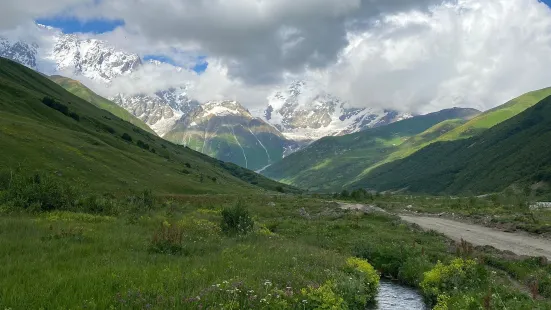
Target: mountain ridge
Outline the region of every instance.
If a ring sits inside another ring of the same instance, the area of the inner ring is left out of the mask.
[[[382,190],[403,190],[433,194],[477,194],[502,191],[511,186],[528,186],[529,191],[547,186],[551,180],[551,123],[551,95],[522,112],[473,137],[454,141],[441,141],[432,144],[410,156],[375,169],[365,178],[353,184],[356,187],[367,187]],[[545,183],[536,187],[532,187],[541,182]]]
[[[139,188],[146,188],[170,194],[228,193],[257,191],[261,188],[275,191],[278,187],[290,192],[297,190],[267,179],[241,167],[214,159],[185,147],[173,144],[143,130],[76,96],[41,74],[14,62],[0,57],[0,133],[3,152],[0,152],[0,167],[7,170],[22,167],[30,171],[43,171],[72,182],[77,182],[85,176],[89,183],[87,187],[99,191],[117,192]]]
[[[285,158],[281,161],[265,169],[262,174],[282,182],[316,191],[340,191],[344,185],[352,180],[369,167],[383,161],[394,152],[399,150],[399,146],[410,138],[427,130],[444,121],[455,119],[468,119],[481,112],[474,109],[453,108],[411,118],[387,125],[366,130],[348,135],[336,137],[325,137],[313,143],[307,147]]]

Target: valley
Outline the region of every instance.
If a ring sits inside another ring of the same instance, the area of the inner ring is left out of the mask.
[[[399,82],[408,75],[407,63],[392,58],[398,47],[370,65],[375,71],[391,63],[397,91],[390,97],[371,87],[373,96],[354,97],[366,81],[349,85],[342,80],[348,64],[339,58],[352,55],[359,39],[348,33],[350,47],[340,50],[332,79],[321,79],[328,68],[317,63],[332,57],[315,52],[304,65],[309,74],[296,74],[300,70],[287,53],[304,44],[299,29],[277,29],[283,59],[260,53],[260,43],[239,47],[254,50],[265,64],[289,66],[279,81],[266,66],[262,76],[247,77],[239,58],[221,57],[209,63],[201,53],[170,48],[182,63],[144,51],[134,51],[122,41],[116,44],[106,36],[63,31],[33,22],[39,37],[0,38],[0,272],[0,309],[294,309],[298,310],[409,309],[551,309],[551,87],[532,91],[505,102],[483,102],[504,96],[483,96],[481,79],[468,94],[446,93],[454,84],[464,86],[468,78],[462,76],[439,86],[436,97],[416,107],[409,84],[401,90]],[[212,68],[223,72],[228,81],[201,82],[214,74]],[[464,73],[477,66],[460,62],[453,67]],[[204,69],[186,68],[203,60]],[[244,95],[231,88],[249,86]],[[386,85],[370,80],[383,91]],[[373,43],[365,53],[376,53]],[[456,103],[481,108],[455,107]],[[361,65],[361,57],[350,63]]]

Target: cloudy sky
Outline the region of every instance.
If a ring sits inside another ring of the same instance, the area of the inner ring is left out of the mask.
[[[189,78],[196,84],[195,95],[201,100],[228,98],[240,100],[251,108],[263,106],[266,98],[273,90],[296,79],[308,79],[330,92],[350,101],[352,105],[391,108],[409,112],[427,112],[454,106],[461,106],[488,109],[530,90],[551,86],[551,10],[546,3],[533,0],[215,0],[3,0],[0,6],[0,31],[21,33],[35,22],[53,26],[67,33],[77,33],[106,40],[112,44],[141,56],[188,68],[180,77],[164,81],[156,76],[156,87],[165,87]]]

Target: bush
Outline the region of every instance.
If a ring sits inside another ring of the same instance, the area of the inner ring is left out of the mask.
[[[126,197],[126,204],[128,204],[130,209],[135,212],[138,213],[145,211],[149,211],[154,209],[156,202],[156,198],[151,190],[146,189],[140,192],[134,193]]]
[[[190,169],[191,168],[191,164],[186,162],[184,165],[186,166],[186,168]]]
[[[82,199],[78,202],[78,209],[84,212],[96,214],[103,214],[116,215],[121,212],[121,205],[118,201],[113,198],[107,197],[102,197],[94,195],[90,195]]]
[[[138,146],[143,149],[148,150],[149,150],[150,146],[146,143],[142,142],[144,141],[138,140],[137,143]]]
[[[230,208],[226,208],[222,210],[222,220],[220,225],[221,229],[225,234],[233,236],[236,235],[245,235],[253,230],[254,222],[248,211],[240,201],[236,205]]]
[[[115,134],[116,133],[115,129],[109,126],[105,125],[104,127],[103,125],[103,129],[107,131],[107,132],[111,134]],[[132,141],[131,137],[130,140],[131,141]]]
[[[154,232],[149,248],[150,252],[173,255],[180,254],[184,252],[183,242],[183,238],[184,234],[182,229],[176,225],[172,225],[165,221],[166,222],[161,223],[160,228]]]
[[[479,267],[475,261],[471,260],[455,259],[449,265],[445,265],[440,262],[431,270],[425,273],[421,286],[423,293],[432,306],[437,303],[439,295],[445,295],[456,291],[460,289],[463,291],[475,290],[477,288],[481,287],[481,282],[487,279],[484,267]]]
[[[350,193],[346,190],[343,190],[340,195],[340,197],[345,199],[350,197]]]
[[[72,118],[77,121],[80,121],[80,116],[77,114],[73,112],[71,112],[70,111],[69,116]]]
[[[417,254],[418,255],[413,255],[406,259],[405,261],[399,269],[398,273],[398,277],[403,284],[414,287],[418,287],[423,278],[424,273],[432,269],[433,265],[425,256]]]
[[[54,99],[50,97],[45,97],[42,99],[42,103],[51,108],[60,112],[66,116],[70,117],[77,121],[81,121],[79,115],[73,112],[70,112],[69,108],[65,105],[60,103]]]
[[[282,186],[277,186],[276,189],[276,191],[280,193],[284,193],[285,192]]]
[[[369,300],[367,295],[363,293],[367,290],[365,283],[362,278],[356,277],[352,277],[347,274],[343,274],[335,277],[335,289],[339,296],[341,296],[346,304],[348,309],[366,309],[366,306],[372,302],[372,300]]]
[[[122,138],[122,139],[126,141],[131,142],[133,141],[132,137],[128,134],[127,133],[123,133]]]
[[[76,190],[72,187],[59,181],[54,176],[35,174],[30,177],[19,175],[11,176],[9,187],[2,196],[2,202],[11,204],[15,207],[23,208],[32,211],[49,211],[59,209],[68,209],[74,206],[76,200],[77,194]]]
[[[346,268],[348,272],[354,275],[363,282],[362,289],[358,294],[362,295],[366,302],[363,303],[364,308],[367,302],[373,302],[377,295],[379,287],[379,281],[380,277],[373,267],[368,261],[356,257],[352,257],[347,259],[346,264]]]
[[[303,305],[300,309],[346,309],[344,299],[335,292],[335,285],[330,281],[329,281],[319,287],[309,286],[300,290],[302,291],[300,292]]]

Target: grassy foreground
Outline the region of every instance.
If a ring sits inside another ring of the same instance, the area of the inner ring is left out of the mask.
[[[281,195],[225,195],[156,197],[146,192],[123,197],[105,196],[100,197],[70,196],[78,202],[69,203],[65,192],[57,195],[59,204],[48,204],[45,196],[21,196],[24,190],[4,187],[0,194],[0,308],[15,309],[350,309],[363,309],[374,301],[379,277],[371,265],[382,275],[420,289],[429,304],[437,309],[550,309],[551,288],[550,267],[541,259],[514,259],[488,249],[475,249],[466,243],[456,244],[435,233],[422,231],[389,214],[377,213],[368,214],[340,210],[335,203],[309,197]],[[55,194],[59,184],[52,183],[48,188]]]

